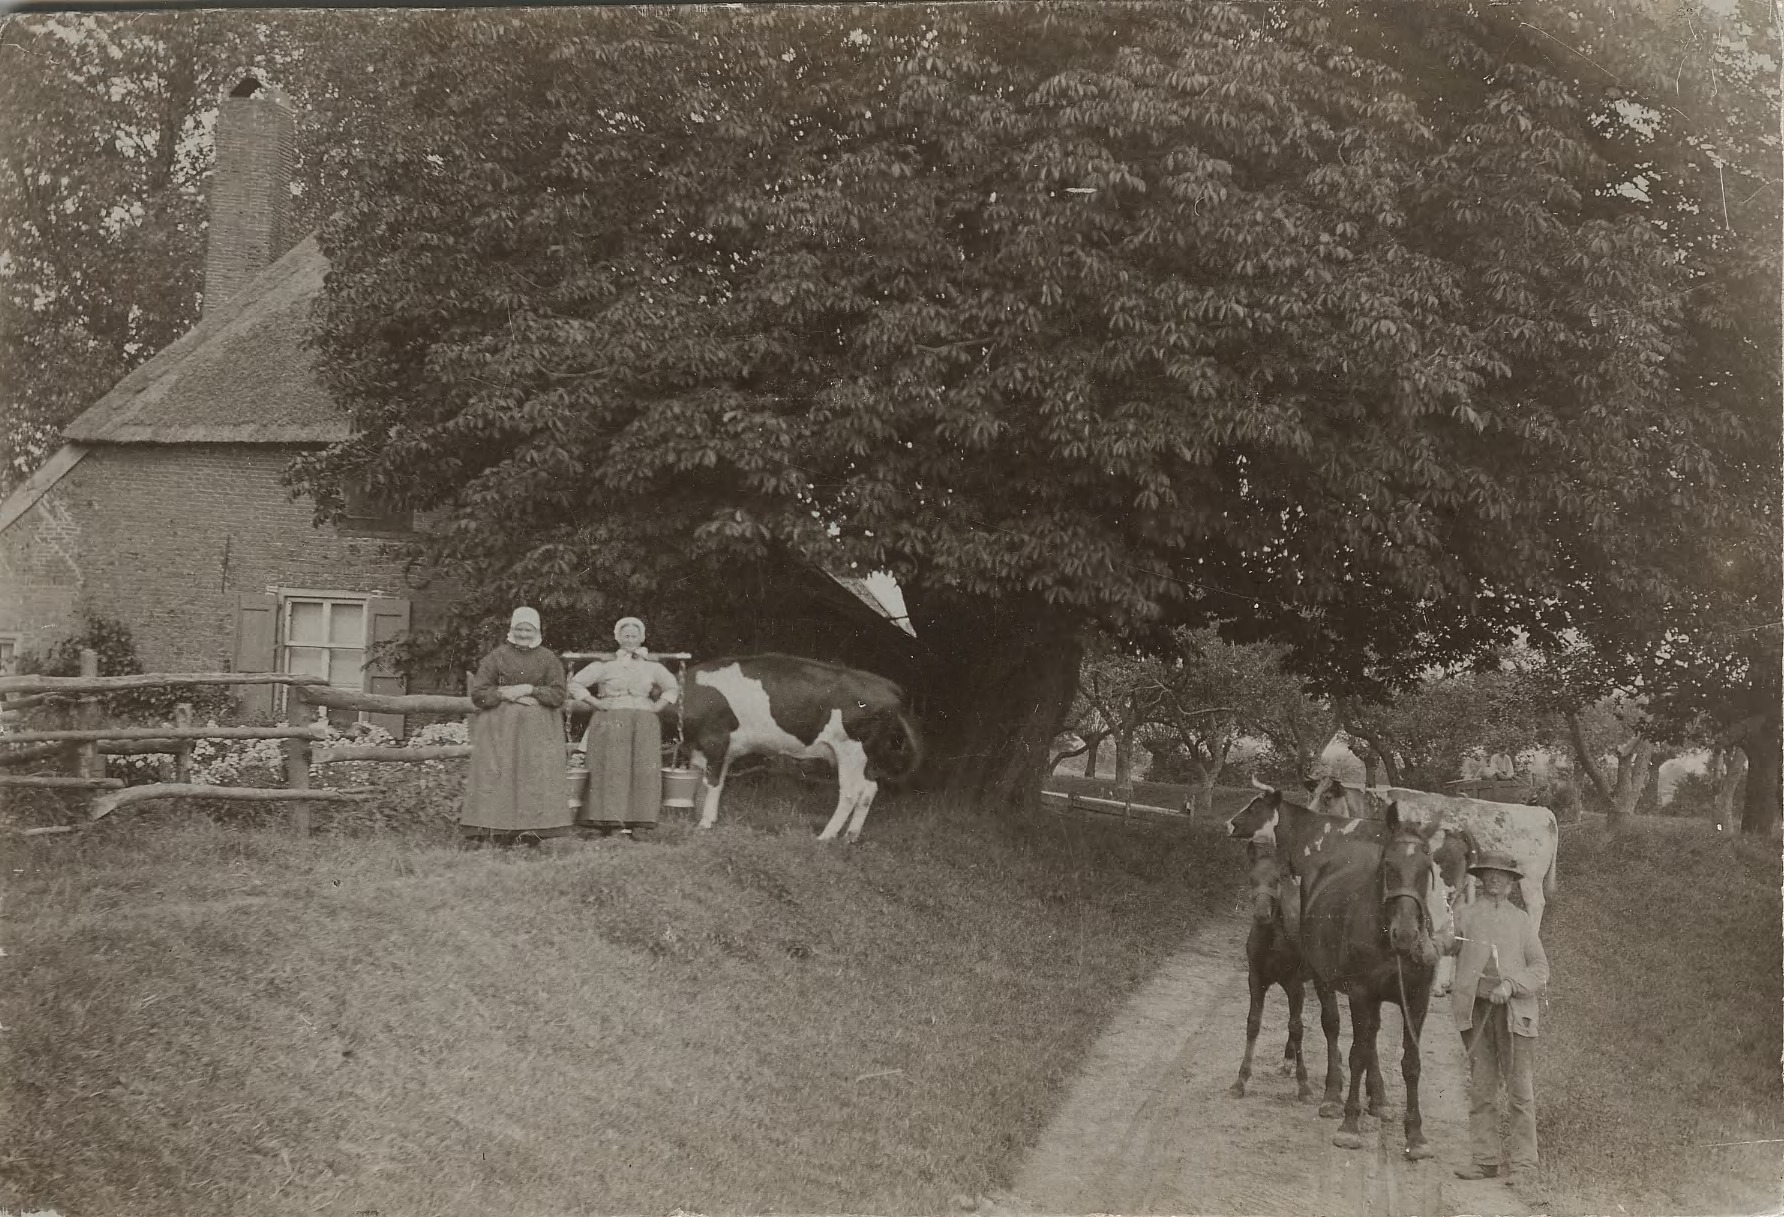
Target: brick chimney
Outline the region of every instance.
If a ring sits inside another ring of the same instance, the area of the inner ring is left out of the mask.
[[[203,311],[208,315],[223,306],[257,275],[287,251],[291,244],[288,218],[295,161],[295,126],[293,109],[281,95],[250,72],[220,99],[214,135],[215,160],[210,187],[208,244],[206,253]]]

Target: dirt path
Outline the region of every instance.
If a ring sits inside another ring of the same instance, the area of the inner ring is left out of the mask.
[[[1465,1096],[1460,1041],[1440,1008],[1423,1029],[1421,1098],[1425,1130],[1437,1156],[1420,1164],[1404,1161],[1399,1011],[1384,1006],[1381,1036],[1383,1077],[1392,1111],[1385,1122],[1363,1119],[1368,1149],[1347,1152],[1330,1144],[1338,1121],[1319,1119],[1316,1104],[1296,1102],[1294,1079],[1277,1074],[1287,1023],[1286,1000],[1275,990],[1267,1003],[1251,1079],[1244,1099],[1228,1095],[1242,1054],[1248,1000],[1244,964],[1245,921],[1235,917],[1216,921],[1197,934],[1127,1005],[1097,1043],[1060,1113],[1024,1162],[1012,1195],[998,1198],[1003,1211],[1057,1214],[1276,1214],[1309,1217],[1398,1217],[1402,1214],[1529,1214],[1503,1181],[1461,1182],[1451,1171],[1467,1161]],[[1306,1009],[1306,1061],[1316,1093],[1324,1076],[1325,1048],[1311,991]],[[1348,1010],[1339,1050],[1349,1054]]]

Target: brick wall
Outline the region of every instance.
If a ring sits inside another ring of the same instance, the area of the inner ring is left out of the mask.
[[[118,619],[131,628],[144,666],[151,671],[222,670],[233,659],[235,611],[240,595],[279,587],[366,593],[417,600],[403,580],[401,564],[388,542],[313,528],[309,503],[290,501],[278,477],[295,452],[287,447],[239,445],[97,446],[0,538],[0,631],[29,635],[21,649],[38,649],[70,633],[81,609]],[[438,610],[434,603],[416,603],[416,624]]]

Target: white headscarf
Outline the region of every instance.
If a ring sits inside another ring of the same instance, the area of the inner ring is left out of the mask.
[[[542,630],[541,620],[538,611],[530,607],[519,607],[514,610],[511,616],[510,628],[507,639],[510,644],[527,650],[540,644],[540,639],[536,638],[523,642],[517,639],[515,632],[517,627],[530,624],[536,630]]]
[[[629,650],[621,643],[615,658],[622,661],[631,658],[649,658],[649,653],[641,640],[636,648]],[[642,635],[646,629],[642,620],[636,617],[625,617],[616,621],[613,632],[616,643],[620,643],[620,633],[627,625],[635,625]]]

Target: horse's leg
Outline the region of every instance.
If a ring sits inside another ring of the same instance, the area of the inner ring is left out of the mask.
[[[1260,1032],[1262,1011],[1269,986],[1263,975],[1263,961],[1255,948],[1255,937],[1248,944],[1248,983],[1250,1000],[1246,1025],[1246,1042],[1238,1077],[1229,1092],[1235,1097],[1243,1097],[1250,1076],[1256,1040]]]
[[[1375,1067],[1373,1059],[1379,1013],[1375,997],[1354,989],[1350,995],[1352,1038],[1350,1057],[1351,1077],[1342,1122],[1332,1141],[1336,1147],[1358,1150],[1365,1145],[1360,1129],[1361,1105],[1359,1101],[1359,1088]]]
[[[1340,1058],[1339,1037],[1341,1026],[1336,992],[1314,975],[1313,980],[1320,1011],[1321,1026],[1327,1044],[1327,1067],[1324,1093],[1319,1111],[1321,1118],[1333,1118],[1341,1114],[1344,1080]]]
[[[1369,1071],[1366,1080],[1367,1112],[1371,1117],[1382,1118],[1389,1110],[1384,1084],[1380,1072],[1378,1052],[1372,1050],[1369,1055]]]
[[[1289,1038],[1284,1052],[1291,1058],[1297,1083],[1297,1099],[1304,1102],[1313,1097],[1305,1065],[1303,1048],[1304,1034],[1303,1014],[1304,994],[1304,984],[1299,976],[1292,976],[1282,983],[1289,1002]],[[1285,1071],[1289,1063],[1285,1060]]]
[[[1420,1037],[1428,1006],[1429,992],[1425,981],[1421,980],[1406,995],[1412,1009],[1402,1010],[1403,1036],[1402,1068],[1406,1091],[1406,1106],[1404,1123],[1407,1158],[1417,1160],[1428,1158],[1434,1154],[1424,1138],[1419,1097],[1419,1083],[1421,1072]]]

